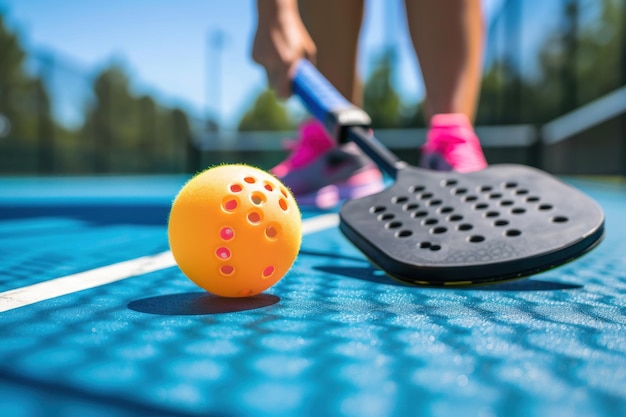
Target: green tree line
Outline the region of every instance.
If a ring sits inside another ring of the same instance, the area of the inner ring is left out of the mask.
[[[9,30],[0,15],[0,115],[3,121],[10,121],[10,130],[0,137],[0,173],[62,173],[66,174],[99,173],[183,172],[197,169],[197,151],[193,145],[192,130],[188,114],[180,108],[169,108],[162,105],[149,95],[133,94],[130,78],[120,64],[113,64],[99,72],[91,82],[92,98],[83,110],[84,122],[77,128],[68,128],[57,122],[53,116],[51,98],[43,78],[29,74],[25,69],[27,56],[17,35]],[[38,61],[42,67],[49,66],[46,72],[54,74],[55,67],[42,56]],[[85,74],[71,74],[75,77],[85,78]]]
[[[10,132],[0,129],[0,173],[91,173],[188,172],[201,168],[199,152],[194,145],[194,135],[198,132],[191,126],[192,118],[182,109],[165,107],[152,96],[133,93],[131,79],[121,64],[113,64],[88,79],[91,98],[83,109],[83,122],[77,127],[68,128],[54,119],[50,93],[47,89],[45,79],[25,70],[27,57],[18,36],[9,30],[0,15],[0,120],[10,120]],[[604,0],[594,3],[594,19],[582,19],[581,0],[559,1],[563,8],[562,25],[552,33],[547,34],[538,54],[536,75],[529,77],[509,54],[497,58],[485,69],[476,123],[481,124],[543,123],[607,93],[624,84],[626,80],[626,65],[625,2],[618,0]],[[422,103],[403,103],[395,89],[392,80],[394,62],[392,50],[380,55],[373,70],[364,83],[364,108],[371,115],[374,128],[395,128],[424,127]],[[240,131],[293,130],[299,121],[288,112],[286,105],[268,89],[259,94],[241,118],[238,127]],[[213,154],[215,162],[222,157],[244,159],[244,155],[232,151],[229,155]]]

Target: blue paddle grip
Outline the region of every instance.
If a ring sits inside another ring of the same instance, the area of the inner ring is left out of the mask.
[[[303,102],[306,107],[316,119],[323,123],[329,132],[342,142],[346,139],[342,137],[346,130],[342,127],[359,126],[368,126],[371,122],[369,116],[362,110],[352,104],[338,92],[335,88],[314,66],[310,61],[303,59],[297,64],[295,75],[293,79],[293,91]]]

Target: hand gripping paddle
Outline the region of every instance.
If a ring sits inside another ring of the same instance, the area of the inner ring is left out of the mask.
[[[374,263],[394,278],[412,284],[441,286],[483,284],[519,278],[555,267],[577,258],[593,248],[602,240],[604,233],[604,213],[598,204],[583,193],[542,171],[522,165],[493,165],[481,171],[471,173],[437,172],[411,166],[402,161],[379,142],[368,127],[370,120],[366,113],[351,104],[305,59],[298,64],[293,83],[294,90],[314,116],[340,141],[352,140],[387,174],[396,181],[390,187],[376,194],[348,201],[340,209],[340,228],[344,235]]]

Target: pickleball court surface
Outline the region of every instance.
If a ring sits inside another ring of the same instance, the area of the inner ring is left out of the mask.
[[[338,231],[336,212],[303,209],[305,235],[299,257],[287,277],[263,294],[249,299],[223,299],[209,295],[185,278],[175,265],[168,251],[166,224],[171,201],[187,177],[179,176],[147,177],[51,178],[0,178],[0,415],[5,416],[572,416],[626,416],[626,185],[600,180],[565,179],[599,201],[606,214],[606,239],[596,250],[569,264],[524,280],[491,286],[457,289],[410,287],[391,280],[374,268]]]

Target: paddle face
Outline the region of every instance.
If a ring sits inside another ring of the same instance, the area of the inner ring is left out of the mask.
[[[347,238],[373,262],[395,278],[412,284],[433,285],[470,285],[519,278],[563,264],[581,255],[599,243],[604,235],[604,215],[597,203],[578,190],[541,171],[521,165],[494,165],[482,171],[467,174],[435,172],[413,167],[402,169],[391,187],[377,194],[346,202],[340,212],[340,228]]]
[[[299,63],[293,82],[294,92],[301,97],[309,110],[341,141],[349,138],[377,164],[380,169],[396,179],[394,185],[380,193],[345,203],[340,212],[340,227],[343,233],[372,261],[393,277],[412,284],[437,285],[462,285],[481,284],[522,277],[560,265],[582,255],[600,242],[604,233],[604,215],[597,203],[579,191],[541,171],[521,165],[496,165],[481,171],[467,174],[434,172],[408,166],[379,142],[368,130],[369,117],[360,109],[354,107],[305,59]]]

